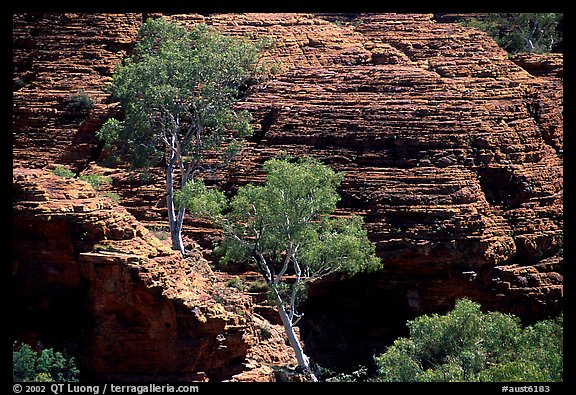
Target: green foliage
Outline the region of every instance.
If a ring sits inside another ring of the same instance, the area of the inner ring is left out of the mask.
[[[218,215],[223,211],[227,204],[227,200],[224,194],[220,191],[213,188],[209,188],[199,179],[194,179],[189,181],[180,190],[176,192],[174,201],[177,207],[185,207],[197,217],[213,217]]]
[[[78,176],[72,171],[63,166],[58,166],[53,169],[49,170],[51,173],[61,177],[68,178],[76,178],[88,182],[95,190],[99,190],[102,185],[112,183],[112,177],[95,174],[82,175]],[[117,193],[108,191],[106,192],[102,192],[102,195],[109,198],[117,203],[120,201],[120,197]]]
[[[48,381],[67,382],[77,382],[77,376],[79,372],[72,357],[66,358],[62,353],[53,351],[53,349],[44,349],[38,352],[34,351],[29,345],[24,343],[19,346],[15,344],[16,349],[13,353],[13,382],[44,382]]]
[[[308,282],[334,272],[353,273],[365,270],[375,270],[380,267],[380,260],[374,255],[374,248],[362,227],[362,221],[356,217],[337,219],[330,218],[339,199],[337,189],[344,177],[318,161],[308,158],[302,158],[296,161],[273,159],[264,163],[264,169],[267,174],[263,185],[249,185],[241,186],[229,204],[221,192],[208,189],[197,180],[190,182],[176,201],[197,216],[207,216],[224,229],[225,239],[220,249],[223,262],[252,262],[267,284],[268,296],[276,307],[286,332],[288,341],[295,352],[299,365],[312,380],[316,381],[309,362],[294,331],[294,327],[302,316],[297,311],[298,304],[305,297]],[[291,276],[289,282],[285,276]]]
[[[300,259],[306,263],[311,272],[321,275],[336,271],[345,271],[351,274],[355,274],[362,271],[374,271],[380,267],[380,261],[374,254],[374,245],[369,241],[362,217],[354,216],[348,218],[332,219],[324,218],[301,234],[307,239],[300,254]]]
[[[365,366],[360,366],[355,370],[350,373],[336,373],[328,369],[320,367],[320,379],[327,382],[361,382],[366,380],[368,376],[368,370]]]
[[[119,140],[122,131],[124,127],[124,122],[118,120],[114,118],[110,118],[102,125],[100,129],[96,131],[95,135],[99,140],[104,141],[106,147],[110,148],[115,147],[116,140]]]
[[[272,159],[263,164],[267,175],[263,185],[248,185],[240,187],[236,195],[229,202],[222,192],[207,187],[199,180],[190,181],[174,200],[180,205],[185,205],[192,215],[207,217],[224,229],[226,238],[216,251],[222,255],[221,262],[252,262],[265,279],[269,298],[272,305],[281,301],[291,313],[291,319],[297,316],[296,307],[306,296],[307,282],[335,272],[355,274],[360,271],[376,270],[381,267],[381,262],[375,255],[373,244],[369,241],[361,218],[356,216],[334,219],[329,216],[335,211],[339,197],[337,189],[344,177],[318,161],[308,158],[302,158],[295,161]],[[287,282],[282,275],[290,273],[297,278]]]
[[[250,85],[269,77],[273,71],[271,65],[263,60],[263,51],[269,48],[270,40],[251,40],[222,35],[215,29],[201,23],[189,29],[163,18],[147,20],[139,30],[139,40],[132,55],[115,69],[109,91],[121,104],[124,110],[124,120],[109,119],[96,134],[117,157],[126,158],[133,168],[148,168],[163,163],[166,174],[166,191],[168,216],[172,248],[187,254],[181,237],[186,205],[195,203],[186,196],[186,201],[174,202],[175,179],[181,188],[198,172],[217,168],[228,161],[241,147],[238,141],[252,133],[250,112],[234,108],[234,103],[242,97]],[[209,162],[203,159],[208,153],[217,160]]]
[[[106,191],[108,192],[103,192],[102,195],[108,198],[117,203],[119,203],[121,199],[119,194],[114,192],[112,192]]]
[[[106,176],[95,174],[90,174],[86,175],[81,175],[78,177],[79,179],[88,182],[95,189],[97,189],[104,184],[108,184],[112,182],[112,178],[108,176]]]
[[[268,302],[270,306],[275,306],[276,302],[275,297],[275,292],[279,295],[282,300],[286,301],[286,305],[290,299],[293,294],[294,300],[293,302],[296,307],[302,302],[306,300],[307,296],[307,287],[305,282],[295,282],[291,283],[285,282],[280,282],[274,286],[273,285],[274,289],[270,286],[267,287],[268,295]]]
[[[86,115],[94,105],[93,101],[83,90],[79,90],[75,95],[68,97],[65,103],[65,107],[66,111],[72,114]]]
[[[246,289],[246,286],[241,279],[237,276],[230,278],[227,283],[227,286],[233,288],[243,291]]]
[[[481,18],[469,18],[464,21],[465,25],[478,28],[486,32],[503,48],[510,53],[525,52],[551,52],[558,45],[562,43],[562,30],[558,27],[563,18],[563,14],[559,13],[492,13],[486,15]]]
[[[96,189],[104,184],[112,183],[111,177],[95,174],[81,175],[77,177],[77,174],[63,166],[58,166],[53,169],[49,170],[52,174],[65,178],[77,178],[84,181],[88,182],[95,189]]]
[[[336,208],[339,197],[337,189],[344,177],[317,161],[307,157],[294,162],[277,159],[268,160],[263,167],[267,175],[264,185],[257,186],[249,185],[241,187],[228,206],[222,193],[206,187],[199,181],[190,182],[175,201],[186,205],[192,215],[209,217],[226,227],[228,235],[219,251],[223,253],[223,262],[251,260],[256,250],[267,257],[273,266],[281,264],[290,245],[298,250],[295,257],[304,267],[306,277],[319,277],[337,271],[354,273],[366,270],[377,270],[380,266],[380,261],[374,254],[374,246],[369,241],[361,218],[356,216],[334,219],[328,217]],[[256,244],[243,241],[256,240]]]
[[[231,203],[228,217],[234,224],[234,231],[242,238],[259,235],[259,248],[278,258],[289,241],[304,241],[315,226],[312,221],[334,211],[339,197],[336,189],[343,177],[317,162],[308,159],[302,160],[298,163],[291,163],[287,161],[273,159],[265,163],[264,170],[267,174],[265,185],[259,186],[250,185],[240,188]],[[226,255],[224,260],[234,260],[238,258],[235,250],[242,249],[242,244],[235,247],[231,246],[226,250],[233,255]]]
[[[57,166],[56,168],[48,170],[53,174],[61,177],[68,178],[75,178],[76,174],[72,171],[63,166]]]
[[[109,91],[120,101],[125,111],[124,121],[109,119],[96,135],[110,145],[127,154],[133,167],[148,167],[158,162],[165,154],[164,146],[169,145],[183,155],[190,151],[190,161],[198,161],[202,150],[217,148],[225,140],[234,140],[229,136],[233,131],[238,136],[250,135],[250,114],[245,111],[235,111],[231,105],[242,95],[242,90],[250,80],[265,78],[271,72],[261,63],[261,52],[265,45],[222,35],[212,28],[201,23],[190,30],[161,18],[156,20],[148,19],[142,26],[134,53],[116,68]]]
[[[425,315],[408,322],[410,337],[397,339],[385,353],[376,358],[379,381],[561,381],[563,369],[563,340],[562,316],[555,320],[547,320],[523,329],[517,317],[496,312],[482,313],[478,304],[465,299],[456,302],[455,308],[446,315]]]
[[[268,287],[266,283],[260,280],[256,280],[248,284],[248,286],[247,291],[256,293],[266,291],[268,290]]]

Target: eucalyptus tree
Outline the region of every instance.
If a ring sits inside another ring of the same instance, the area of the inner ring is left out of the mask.
[[[407,322],[410,336],[397,339],[384,353],[375,357],[378,373],[375,381],[429,382],[434,381],[543,382],[562,381],[563,371],[563,314],[556,318],[540,321],[530,326],[523,326],[519,318],[515,316],[498,312],[482,312],[480,305],[467,299],[456,300],[454,309],[443,315],[437,314],[423,315]]]
[[[547,53],[562,47],[563,37],[563,13],[488,13],[464,19],[464,24],[471,26],[476,27],[486,32],[503,48],[510,53],[525,52]]]
[[[267,161],[263,168],[267,175],[263,185],[248,185],[240,187],[232,199],[227,199],[223,193],[213,188],[207,188],[200,179],[190,180],[177,197],[177,204],[188,208],[193,215],[207,217],[224,230],[225,237],[219,249],[224,262],[251,262],[267,284],[270,296],[276,306],[291,346],[294,350],[299,364],[310,376],[312,380],[316,380],[312,367],[295,332],[295,327],[302,316],[297,309],[308,283],[336,272],[353,274],[362,271],[378,270],[381,266],[380,259],[375,256],[373,244],[369,241],[361,217],[355,216],[336,218],[332,216],[339,198],[337,190],[344,176],[317,161],[307,158],[294,162],[277,159]]]
[[[156,20],[148,19],[139,30],[139,39],[131,56],[127,58],[115,69],[109,90],[120,102],[124,111],[123,120],[111,118],[102,127],[96,135],[110,147],[123,154],[134,168],[147,168],[162,162],[165,168],[166,186],[165,190],[172,245],[174,249],[185,253],[182,237],[182,229],[185,212],[185,207],[176,208],[174,204],[174,188],[182,188],[195,173],[210,168],[205,157],[217,155],[219,164],[235,151],[241,138],[251,134],[250,115],[247,111],[235,111],[234,105],[248,85],[269,75],[271,70],[262,59],[270,40],[251,41],[246,38],[241,39],[225,36],[203,23],[189,29],[161,18]]]

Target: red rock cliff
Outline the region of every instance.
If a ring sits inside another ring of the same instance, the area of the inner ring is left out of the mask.
[[[283,62],[284,70],[276,79],[255,87],[240,105],[254,113],[255,137],[231,167],[211,180],[230,190],[239,184],[261,180],[261,163],[280,152],[315,156],[345,174],[340,210],[365,215],[369,234],[386,266],[380,274],[352,279],[328,279],[312,288],[301,329],[308,351],[320,361],[370,357],[403,329],[405,320],[421,313],[449,310],[455,298],[469,297],[489,308],[518,314],[530,321],[557,313],[562,307],[563,190],[562,55],[520,55],[510,58],[485,33],[453,23],[438,23],[428,14],[360,15],[352,24],[332,23],[312,14],[224,14],[220,15],[170,15],[172,19],[187,25],[205,21],[228,34],[276,37],[277,45],[271,56]],[[101,155],[92,133],[116,109],[101,88],[109,80],[113,64],[127,54],[141,20],[141,15],[84,15],[15,15],[14,163],[21,166],[38,167],[60,163],[80,170],[111,175],[122,202],[138,219],[155,224],[163,222],[161,170],[154,170],[146,182],[135,182],[130,173],[93,163]],[[82,87],[97,102],[85,119],[67,120],[63,100]],[[188,237],[208,247],[216,234],[203,222],[187,222]]]
[[[171,381],[228,380],[241,373],[236,380],[250,374],[260,380],[272,379],[271,368],[263,369],[268,365],[294,363],[281,335],[264,342],[259,340],[250,298],[220,282],[199,253],[183,259],[154,236],[123,208],[100,196],[85,182],[61,177],[39,170],[16,168],[14,172],[13,263],[13,333],[16,338],[34,342],[39,340],[52,347],[67,348],[79,359],[79,367],[85,380],[167,380]],[[254,355],[270,347],[277,348],[276,360],[259,357],[260,364],[254,364]]]

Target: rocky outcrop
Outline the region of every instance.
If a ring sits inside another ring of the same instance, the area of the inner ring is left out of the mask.
[[[540,54],[534,53],[518,53],[511,56],[511,60],[533,75],[540,77],[547,77],[555,79],[563,79],[563,54],[559,53]]]
[[[231,379],[235,374],[242,373],[267,379],[267,375],[260,375],[248,353],[251,347],[268,347],[259,340],[257,330],[262,324],[254,324],[251,298],[220,282],[199,253],[182,259],[133,218],[130,214],[107,198],[99,197],[86,182],[55,176],[42,170],[14,169],[13,266],[13,321],[18,338],[38,340],[74,351],[78,357],[83,378],[102,380],[157,380],[186,381]],[[292,356],[284,350],[279,358],[286,365]],[[277,336],[270,343],[285,346],[284,339]]]
[[[532,75],[539,77],[532,82],[526,83],[530,87],[526,102],[530,113],[533,117],[539,128],[543,138],[546,142],[556,149],[557,153],[562,157],[563,151],[563,54],[553,53],[547,54],[525,53],[519,53],[510,57],[512,61],[526,70]]]
[[[365,14],[336,19],[307,14],[221,14],[213,15],[169,15],[172,19],[189,26],[203,21],[227,34],[274,37],[277,43],[269,58],[281,61],[284,70],[274,80],[252,87],[240,106],[253,112],[255,136],[229,168],[205,178],[232,192],[241,184],[262,181],[261,163],[279,153],[315,156],[346,175],[341,190],[340,212],[364,215],[369,235],[385,265],[381,273],[352,278],[331,278],[313,285],[307,301],[300,331],[308,353],[323,365],[346,366],[361,362],[368,363],[389,341],[405,331],[404,321],[422,313],[447,311],[458,297],[470,297],[488,308],[518,314],[528,322],[552,315],[562,310],[563,240],[563,118],[562,57],[557,55],[517,55],[511,58],[483,32],[454,23],[438,23],[428,14]],[[143,177],[125,169],[104,167],[104,157],[92,136],[94,127],[116,109],[97,84],[107,81],[108,73],[88,72],[68,85],[57,85],[54,75],[62,79],[86,60],[79,54],[91,53],[95,64],[115,62],[130,50],[128,43],[113,55],[106,43],[132,40],[142,17],[133,14],[120,17],[85,14],[66,19],[49,15],[33,22],[30,16],[15,16],[15,77],[37,76],[14,92],[14,163],[32,168],[60,162],[87,173],[107,174],[114,180],[108,188],[120,194],[122,205],[148,226],[163,225],[162,169],[155,169]],[[56,126],[63,114],[59,98],[93,86],[97,103],[87,118],[87,125]],[[189,243],[209,248],[218,235],[206,221],[188,221],[185,228]],[[57,60],[46,56],[35,62],[29,53],[44,54],[43,43],[52,43],[79,55]],[[71,38],[93,45],[81,50]],[[66,87],[57,96],[49,87],[53,85]],[[76,144],[79,135],[91,140],[89,144]],[[59,23],[58,29],[41,29]]]

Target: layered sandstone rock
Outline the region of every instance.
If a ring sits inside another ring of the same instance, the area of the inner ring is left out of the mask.
[[[52,163],[64,163],[81,170],[97,152],[98,143],[93,134],[106,119],[117,112],[117,106],[108,102],[109,95],[104,92],[105,85],[110,82],[113,69],[131,50],[142,18],[142,14],[84,14],[64,13],[60,14],[13,14],[13,154],[20,164],[29,167],[43,167]],[[70,111],[67,107],[68,101],[83,92],[95,103],[87,113]]]
[[[14,169],[13,266],[14,307],[13,316],[16,336],[57,344],[63,347],[73,345],[85,378],[104,380],[224,380],[242,372],[255,375],[253,358],[247,356],[250,347],[265,347],[257,336],[250,298],[219,282],[203,258],[198,254],[182,259],[134,219],[130,214],[107,198],[99,197],[86,182],[55,176],[42,170]],[[291,355],[284,350],[284,363],[290,362]],[[273,341],[285,346],[284,340],[277,337]],[[269,378],[262,374],[261,381]]]
[[[372,355],[401,331],[388,317],[410,318],[418,314],[450,309],[455,298],[470,297],[482,303],[485,308],[502,310],[520,315],[529,321],[557,313],[562,306],[562,91],[560,83],[532,76],[516,64],[491,39],[478,30],[434,22],[429,15],[370,15],[361,17],[355,28],[324,24],[318,29],[315,59],[321,59],[320,65],[301,58],[275,80],[257,88],[241,105],[255,115],[256,139],[231,170],[227,185],[261,181],[258,171],[262,162],[282,151],[295,156],[312,155],[346,174],[342,189],[341,209],[365,215],[369,234],[386,266],[380,274],[351,279],[329,280],[313,285],[302,326],[308,349],[323,363]],[[347,37],[346,47],[364,55],[351,62],[342,60],[340,49],[334,50],[334,37]],[[221,27],[223,17],[215,16],[212,23]]]
[[[559,53],[540,54],[534,53],[516,53],[510,59],[534,76],[555,78],[562,79],[563,77],[563,54]]]
[[[261,163],[281,153],[315,156],[346,175],[341,190],[340,212],[365,215],[369,235],[385,265],[381,273],[353,278],[332,278],[313,284],[301,328],[305,347],[316,361],[345,365],[369,360],[404,329],[405,320],[422,313],[447,311],[458,297],[469,297],[482,303],[484,307],[518,314],[529,322],[552,315],[562,309],[563,184],[562,57],[557,55],[518,55],[511,58],[481,31],[452,23],[438,23],[428,14],[391,14],[361,15],[332,22],[311,14],[225,14],[217,15],[169,15],[171,19],[188,26],[204,21],[227,34],[272,37],[278,43],[269,58],[281,61],[284,70],[274,79],[252,88],[239,106],[253,112],[255,136],[230,167],[206,178],[232,192],[241,184],[262,181]],[[46,16],[40,21],[30,21],[28,16],[15,16],[15,35],[24,43],[56,43],[78,56],[69,61],[18,62],[28,65],[28,73],[45,68],[45,77],[15,91],[14,162],[28,166],[44,166],[53,162],[71,165],[88,173],[111,175],[113,182],[107,188],[120,194],[122,205],[150,227],[165,224],[161,167],[144,177],[124,169],[104,167],[105,154],[96,165],[90,160],[101,154],[94,141],[69,151],[81,129],[89,136],[95,131],[73,125],[64,133],[54,125],[63,113],[50,89],[53,74],[63,76],[83,64],[83,52],[69,37],[93,43],[101,30],[102,42],[91,47],[96,64],[117,61],[125,52],[111,56],[106,45],[115,39],[109,32],[111,24],[118,26],[117,37],[132,38],[141,20],[140,16],[98,16],[89,14],[62,21],[59,29],[42,31],[31,39],[34,26],[51,26],[60,21],[56,16]],[[207,249],[219,237],[208,222],[188,220],[185,227],[190,245],[199,242]],[[106,80],[90,72],[65,90],[67,95]],[[91,128],[116,109],[103,93],[95,108],[101,110]],[[14,56],[25,60],[32,50],[21,43]],[[86,31],[71,28],[83,23],[90,26]]]

